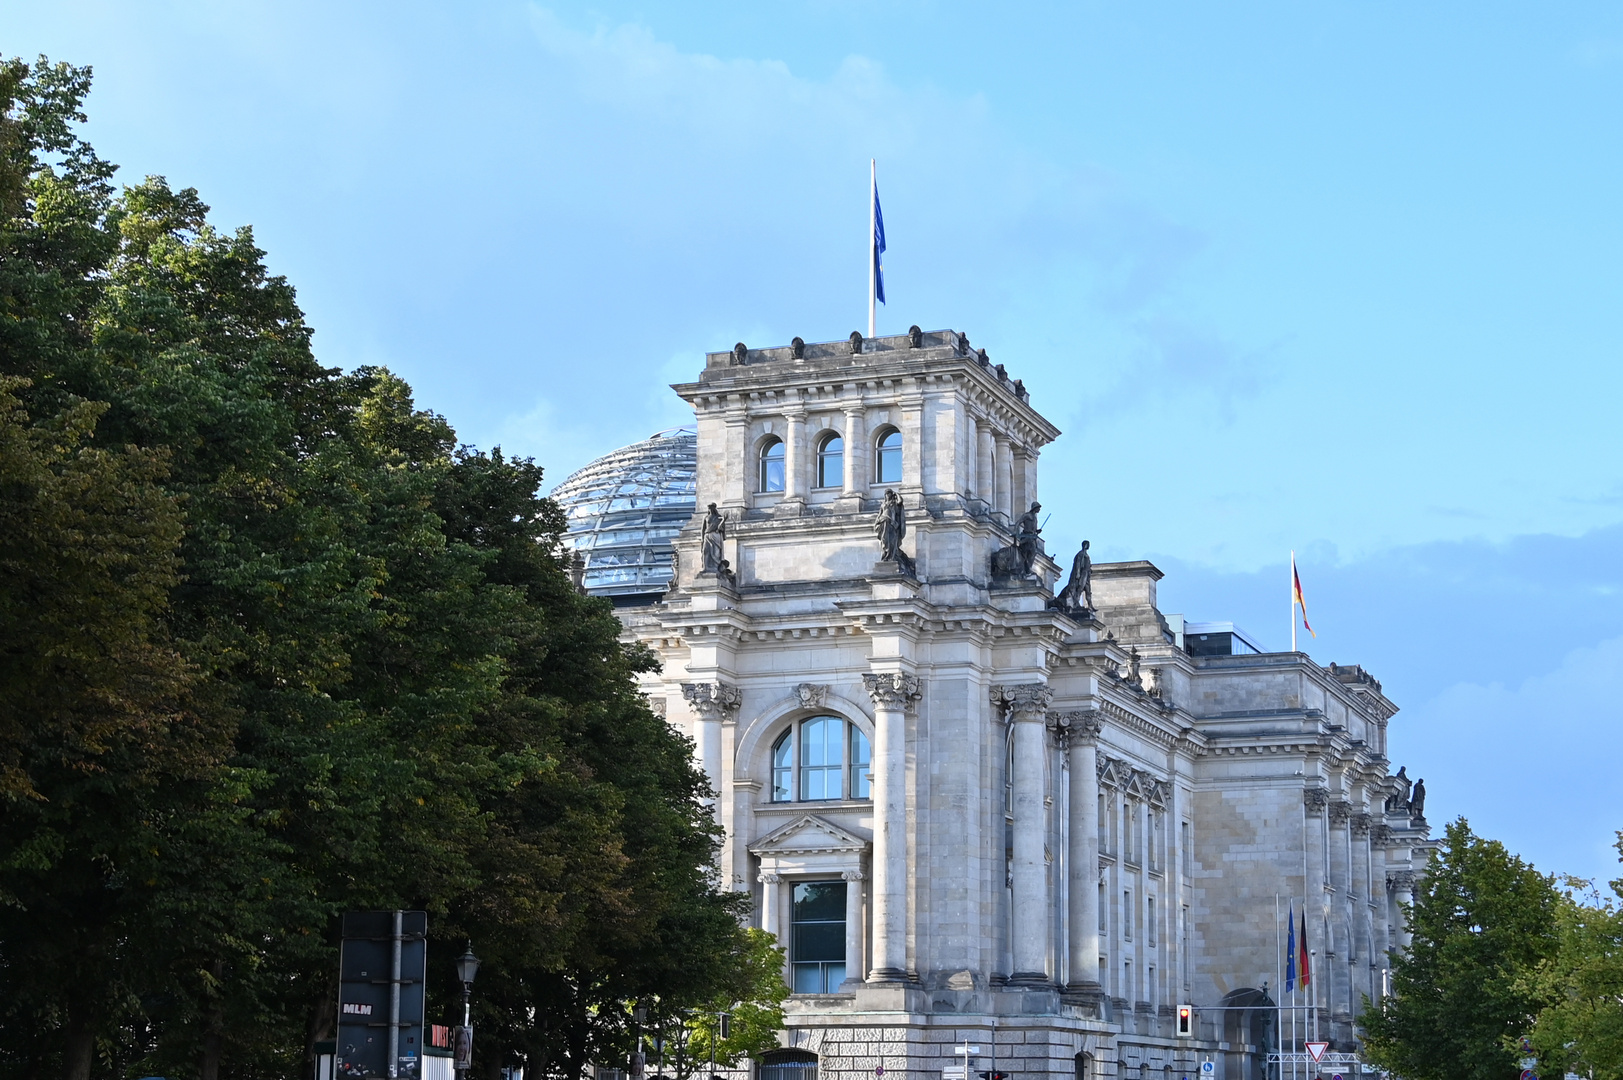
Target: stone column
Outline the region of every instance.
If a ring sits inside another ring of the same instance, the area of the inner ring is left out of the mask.
[[[782,940],[780,903],[781,877],[776,872],[762,871],[757,878],[762,885],[761,929],[774,935],[776,939]]]
[[[784,502],[795,501],[804,503],[808,486],[805,447],[805,412],[799,409],[792,409],[786,413],[785,450],[785,473]]]
[[[866,466],[864,422],[864,412],[860,404],[845,408],[843,475],[843,495],[861,497],[866,489]]]
[[[993,501],[994,509],[1013,520],[1013,493],[1011,489],[1012,475],[1010,468],[1010,452],[1008,440],[1000,434],[994,434],[994,461],[993,465],[994,481],[994,493]]]
[[[1013,727],[1013,839],[1011,872],[1013,969],[1010,983],[1041,986],[1052,982],[1048,970],[1049,916],[1051,911],[1045,855],[1046,707],[1053,691],[1041,683],[995,686],[991,691],[993,703]]]
[[[862,893],[864,876],[860,870],[849,870],[842,873],[846,888],[846,939],[845,944],[846,982],[861,982],[864,973],[863,926],[863,914]]]
[[[1063,713],[1056,719],[1055,728],[1069,760],[1069,822],[1067,941],[1070,965],[1066,994],[1097,1010],[1102,994],[1098,958],[1099,954],[1098,851],[1098,781],[1097,740],[1102,726],[1098,711]]]
[[[1332,972],[1328,987],[1330,1016],[1337,1020],[1351,1020],[1352,982],[1351,963],[1356,951],[1352,938],[1352,882],[1350,860],[1350,834],[1351,804],[1344,800],[1335,800],[1328,805],[1330,879],[1334,890],[1331,924],[1336,940],[1323,943],[1326,966]]]
[[[694,735],[700,766],[716,791],[722,791],[722,722],[735,716],[741,702],[741,691],[736,687],[718,682],[681,684],[683,695],[697,719]]]
[[[749,417],[742,406],[728,407],[724,415],[727,464],[718,501],[727,506],[743,506],[755,485],[754,464],[748,451],[749,447],[748,439]]]
[[[1354,925],[1355,941],[1354,991],[1353,1000],[1355,1010],[1361,994],[1367,994],[1372,1001],[1378,999],[1378,992],[1372,980],[1377,958],[1374,950],[1369,901],[1371,895],[1370,850],[1371,815],[1361,812],[1353,815],[1350,821],[1353,891],[1349,904]]]
[[[872,861],[873,883],[873,966],[867,981],[880,982],[900,981],[906,978],[907,855],[905,789],[905,713],[920,696],[920,681],[916,676],[899,673],[864,674],[864,683],[875,704],[875,736],[872,749],[872,799],[875,818]]]
[[[1382,973],[1390,968],[1390,953],[1392,946],[1389,934],[1391,922],[1391,903],[1387,888],[1387,874],[1384,849],[1391,839],[1391,829],[1383,823],[1378,822],[1371,825],[1370,849],[1371,889],[1370,901],[1373,909],[1372,930],[1372,961],[1376,969],[1374,979],[1375,992],[1372,997],[1378,999],[1383,992]]]
[[[1394,914],[1394,924],[1396,928],[1395,951],[1406,954],[1412,942],[1412,936],[1405,907],[1413,903],[1413,890],[1415,882],[1415,874],[1407,869],[1388,873],[1388,888],[1392,893],[1397,905]]]
[[[991,427],[987,421],[977,421],[975,483],[975,496],[987,504],[989,509],[996,509],[995,446]]]

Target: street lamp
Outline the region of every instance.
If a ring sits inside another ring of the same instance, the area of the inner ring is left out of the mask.
[[[470,940],[464,953],[456,959],[455,963],[457,975],[463,986],[464,1022],[457,1041],[455,1060],[455,1066],[458,1071],[464,1071],[471,1068],[472,1044],[472,1035],[470,1006],[471,986],[480,967],[480,962],[473,952]]]

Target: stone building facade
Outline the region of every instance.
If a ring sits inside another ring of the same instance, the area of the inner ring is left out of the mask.
[[[1396,709],[1362,668],[1319,665],[1302,652],[1194,656],[1157,606],[1158,569],[1146,561],[1092,564],[1089,594],[1056,600],[1063,572],[1019,518],[1038,498],[1039,452],[1061,433],[1033,408],[1025,388],[955,331],[711,353],[698,380],[674,388],[696,413],[698,513],[676,540],[676,579],[657,601],[620,607],[628,638],[648,644],[664,662],[644,689],[670,722],[688,734],[718,794],[723,887],[751,893],[756,920],[787,946],[791,987],[785,1060],[814,1060],[825,1079],[941,1080],[964,1040],[980,1048],[971,1069],[1060,1078],[1195,1076],[1203,1060],[1229,1080],[1265,1076],[1265,1054],[1276,1047],[1279,994],[1285,904],[1301,919],[1313,957],[1313,982],[1282,1004],[1312,1005],[1321,1036],[1350,1051],[1362,995],[1381,996],[1389,951],[1405,946],[1401,908],[1430,846],[1405,777],[1388,774],[1387,726]],[[906,523],[900,554],[885,561],[876,516],[893,490]],[[1195,1006],[1194,1035],[1176,1036],[1176,1006]],[[1063,477],[1056,497],[1082,498],[1088,483]]]

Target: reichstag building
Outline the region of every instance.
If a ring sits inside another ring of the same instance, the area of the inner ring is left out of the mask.
[[[910,333],[709,354],[697,380],[673,388],[694,410],[694,425],[607,454],[558,486],[583,589],[613,598],[628,638],[652,648],[664,664],[643,686],[655,709],[689,737],[718,794],[723,887],[751,894],[755,919],[785,946],[791,996],[782,1050],[757,1065],[763,1077],[819,1074],[826,1080],[944,1080],[964,1065],[1027,1078],[1177,1080],[1210,1063],[1218,1080],[1263,1080],[1269,1054],[1315,1031],[1337,1052],[1357,1051],[1353,1020],[1364,996],[1382,996],[1391,952],[1407,945],[1400,912],[1431,850],[1420,791],[1388,769],[1387,729],[1396,708],[1362,667],[1318,663],[1302,652],[1267,653],[1233,624],[1190,622],[1157,606],[1158,568],[1146,561],[1093,563],[1087,552],[1047,552],[1041,533],[1039,453],[1061,433],[1033,407],[1025,387],[955,331]],[[1286,915],[1308,945],[1311,981],[1287,994],[1281,983]],[[1177,1031],[1184,1004],[1194,1006],[1190,1034]]]

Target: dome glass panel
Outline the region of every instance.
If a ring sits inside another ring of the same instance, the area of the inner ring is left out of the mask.
[[[566,514],[565,545],[585,559],[584,587],[593,595],[621,596],[664,593],[673,578],[673,540],[696,511],[695,477],[697,460],[697,437],[692,431],[681,429],[663,432],[600,457],[569,476],[550,493]]]

